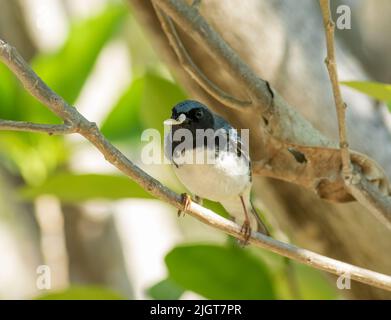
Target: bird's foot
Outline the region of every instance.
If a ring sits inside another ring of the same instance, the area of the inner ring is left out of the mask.
[[[177,214],[180,218],[182,214],[184,216],[186,211],[189,209],[192,200],[191,198],[187,193],[183,193],[182,195],[181,193],[183,209],[179,209]]]
[[[242,226],[240,231],[243,235],[244,237],[244,239],[240,241],[240,243],[243,247],[244,246],[248,245],[250,237],[251,237],[251,231],[252,233],[251,227],[249,221],[244,221],[243,225]]]

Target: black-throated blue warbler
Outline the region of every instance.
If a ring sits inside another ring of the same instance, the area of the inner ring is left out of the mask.
[[[222,205],[236,222],[242,225],[242,230],[245,236],[245,244],[251,235],[251,230],[255,230],[265,234],[269,234],[253,206],[250,199],[250,193],[252,184],[251,163],[248,152],[243,145],[241,137],[233,127],[224,119],[211,111],[203,104],[197,101],[186,100],[173,106],[171,118],[165,121],[164,124],[170,126],[170,131],[165,140],[165,155],[172,162],[174,172],[185,187],[198,199],[204,198],[221,203]]]

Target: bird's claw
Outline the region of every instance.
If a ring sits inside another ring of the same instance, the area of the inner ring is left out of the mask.
[[[251,237],[252,230],[249,222],[245,220],[240,230],[244,237],[244,239],[240,241],[240,243],[243,247],[244,246],[248,245],[250,237]]]
[[[183,217],[185,213],[189,208],[192,200],[191,198],[187,193],[183,193],[182,195],[181,193],[183,209],[179,209],[177,214],[180,218],[183,213]]]

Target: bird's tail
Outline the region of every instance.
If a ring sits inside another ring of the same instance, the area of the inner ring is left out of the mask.
[[[250,198],[251,212],[252,214],[255,218],[257,222],[257,231],[264,234],[268,236],[270,236],[270,233],[266,226],[262,220],[259,216]]]

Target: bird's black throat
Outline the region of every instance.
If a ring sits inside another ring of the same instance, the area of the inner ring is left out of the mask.
[[[185,144],[187,148],[198,148],[202,147],[214,150],[217,157],[221,151],[229,151],[234,152],[241,157],[243,152],[242,148],[240,134],[234,129],[224,119],[210,111],[206,106],[199,102],[190,100],[186,100],[176,105],[172,110],[172,119],[177,119],[182,114],[186,115],[186,120],[179,124],[172,126],[170,134],[171,152],[170,153],[171,159],[176,148],[181,144]]]

